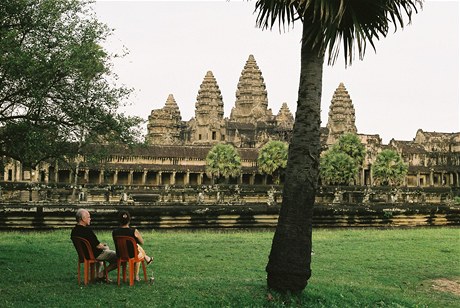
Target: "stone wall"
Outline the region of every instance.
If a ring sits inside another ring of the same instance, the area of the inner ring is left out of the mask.
[[[222,205],[208,206],[184,206],[180,204],[164,206],[157,206],[142,204],[135,206],[108,206],[87,204],[83,207],[91,211],[93,228],[110,230],[117,226],[117,214],[119,210],[129,210],[132,216],[132,221],[131,225],[141,229],[186,229],[209,228],[275,228],[278,220],[279,206],[269,206],[265,204],[256,204],[249,206],[226,206]],[[358,205],[319,205],[315,206],[313,224],[314,228],[361,227],[412,227],[435,226],[460,226],[460,206],[419,204],[406,205],[381,204],[372,206]],[[75,224],[75,211],[83,206],[79,204],[60,205],[56,204],[48,205],[38,204],[0,204],[0,230],[47,230],[61,228],[72,228]]]
[[[3,182],[0,186],[0,202],[17,203],[43,203],[60,204],[72,202],[76,202],[82,205],[89,204],[118,205],[131,205],[146,204],[159,206],[175,204],[180,204],[185,206],[202,205],[241,205],[264,204],[271,206],[282,203],[282,186],[270,185],[242,185],[230,184],[185,186],[177,185],[162,185],[158,186],[138,185],[113,185],[109,186],[87,185],[78,186],[75,190],[74,200],[72,200],[73,189],[71,185],[49,185]],[[316,204],[362,204],[366,205],[379,204],[450,204],[454,202],[455,197],[460,197],[460,187],[389,187],[349,186],[338,187],[334,186],[320,186],[316,198]]]

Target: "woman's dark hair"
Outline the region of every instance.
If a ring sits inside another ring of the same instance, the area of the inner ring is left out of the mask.
[[[121,211],[118,216],[119,222],[122,225],[128,224],[130,222],[131,218],[131,217],[128,211]]]

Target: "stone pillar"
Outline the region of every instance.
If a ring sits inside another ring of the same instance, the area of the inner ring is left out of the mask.
[[[243,182],[243,174],[240,174],[238,178],[237,184],[238,183],[240,186]]]
[[[15,161],[14,166],[14,176],[13,174],[14,181],[22,181],[22,166],[19,162]]]
[[[365,185],[365,172],[364,168],[360,167],[360,183],[357,184],[359,185]]]
[[[254,185],[255,179],[255,175],[254,173],[250,175],[249,178],[249,183],[250,185]]]
[[[130,170],[128,176],[128,185],[132,185],[133,183],[133,175],[134,171],[132,170]]]
[[[100,169],[102,170],[99,170],[99,173],[98,184],[103,184],[104,174],[104,169]]]
[[[47,184],[49,183],[49,166],[48,168],[44,169],[45,175],[45,179],[44,179]]]
[[[190,181],[190,173],[191,172],[187,171],[184,178],[184,185],[189,185]]]
[[[173,171],[170,175],[170,183],[171,185],[175,185],[176,179],[176,171]]]
[[[157,180],[156,183],[157,181],[157,185],[162,185],[162,171],[159,171],[156,176]]]
[[[430,169],[430,174],[429,178],[430,182],[429,181],[429,186],[433,186],[434,184],[434,174],[433,169]]]
[[[84,178],[85,182],[84,180],[84,183],[89,183],[89,169],[85,169]]]
[[[57,162],[56,161],[55,166],[54,179],[55,183],[58,183],[59,179],[59,166]]]
[[[374,186],[373,171],[371,164],[369,167],[370,168],[369,171],[370,169],[369,176],[369,180],[370,186]]]
[[[147,170],[144,169],[142,177],[142,185],[146,185],[147,175]]]
[[[73,184],[74,175],[74,171],[72,170],[70,170],[69,175],[69,180],[68,178],[69,183]]]
[[[203,181],[203,173],[199,173],[197,177],[197,183],[198,185],[202,185]]]
[[[113,184],[114,185],[116,185],[118,181],[118,169],[116,169],[114,173]]]

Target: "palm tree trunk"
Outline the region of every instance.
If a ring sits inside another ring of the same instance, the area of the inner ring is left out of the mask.
[[[292,138],[289,149],[282,203],[278,223],[273,240],[268,263],[266,267],[268,287],[281,292],[300,292],[305,288],[311,275],[312,217],[319,171],[320,139],[320,112],[322,85],[322,74],[324,58],[324,54],[319,54],[318,49],[303,43],[301,49],[301,65],[300,80],[296,115]],[[304,32],[307,25],[304,23]]]

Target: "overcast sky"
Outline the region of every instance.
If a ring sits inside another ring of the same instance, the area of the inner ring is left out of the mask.
[[[223,96],[225,117],[229,117],[231,108],[235,105],[235,93],[241,72],[249,55],[254,55],[266,83],[269,106],[276,115],[282,103],[286,101],[291,111],[295,114],[299,79],[301,24],[296,24],[286,32],[262,30],[255,26],[254,1],[104,1],[98,0],[94,6],[99,20],[116,30],[105,47],[112,52],[120,52],[124,46],[130,51],[127,56],[114,62],[114,69],[123,84],[136,89],[131,98],[132,105],[125,112],[146,119],[152,110],[162,108],[169,94],[173,94],[180,109],[183,121],[194,117],[196,99],[199,87],[209,69],[213,72]],[[423,11],[413,17],[413,23],[402,30],[391,31],[387,37],[376,43],[377,53],[369,47],[363,61],[356,59],[352,66],[345,69],[342,58],[333,66],[326,66],[324,70],[322,100],[322,126],[326,126],[330,102],[334,91],[341,81],[345,84],[355,107],[357,129],[359,133],[380,135],[386,144],[392,138],[399,140],[412,140],[420,127],[423,131],[460,132],[459,71],[459,3],[455,1],[431,1],[425,2]]]

